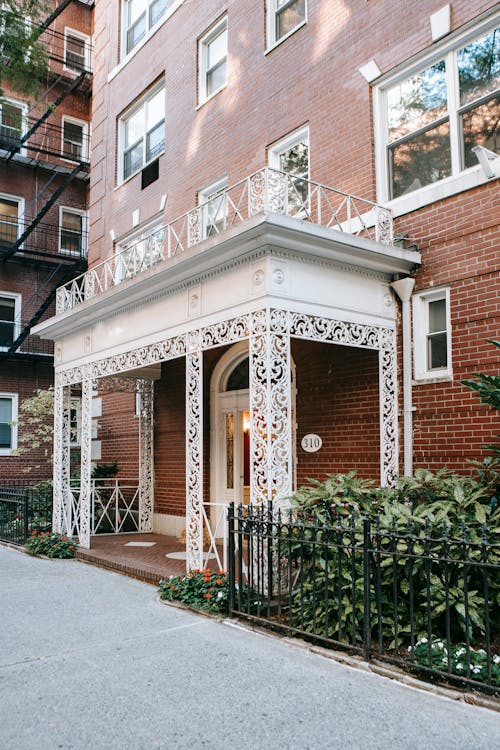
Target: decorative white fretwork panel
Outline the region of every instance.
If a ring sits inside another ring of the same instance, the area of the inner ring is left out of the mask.
[[[195,331],[188,336],[188,352],[186,356],[186,537],[187,569],[197,568],[203,569],[203,354],[200,346],[201,342],[200,331]]]
[[[54,390],[54,449],[53,468],[54,472],[53,491],[53,509],[52,526],[53,530],[59,533],[70,533],[67,522],[69,485],[70,479],[70,417],[71,391],[69,387],[61,385],[61,377],[56,375]]]
[[[153,531],[154,477],[153,430],[153,409],[154,381],[140,380],[137,382],[140,402],[139,421],[139,530],[144,533]]]
[[[80,485],[79,542],[82,547],[90,548],[91,523],[91,452],[92,430],[92,374],[90,365],[83,365],[82,371],[81,434],[81,452]]]

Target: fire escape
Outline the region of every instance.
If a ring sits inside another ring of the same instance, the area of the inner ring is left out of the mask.
[[[40,354],[47,357],[46,342],[39,341],[30,335],[31,328],[38,322],[54,301],[57,287],[83,272],[86,268],[87,234],[84,217],[75,212],[69,216],[69,225],[44,223],[44,218],[69,186],[76,180],[88,182],[89,146],[88,129],[67,118],[61,126],[53,124],[54,116],[68,96],[76,94],[87,100],[91,95],[92,74],[91,69],[92,48],[82,35],[61,34],[52,28],[53,22],[71,2],[92,8],[95,3],[82,0],[63,0],[37,29],[37,35],[47,51],[49,62],[47,85],[42,96],[32,107],[29,113],[17,111],[13,106],[2,119],[0,127],[0,168],[8,169],[18,164],[30,168],[37,187],[35,196],[25,204],[21,215],[0,215],[0,264],[4,265],[13,260],[20,261],[36,268],[40,279],[30,299],[23,301],[23,308],[31,311],[29,320],[20,318],[12,322],[11,342],[3,356]],[[79,225],[71,225],[71,218]]]

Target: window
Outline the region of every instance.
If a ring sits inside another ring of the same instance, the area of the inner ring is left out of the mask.
[[[378,172],[381,200],[399,198],[444,179],[455,176],[478,163],[472,149],[477,144],[496,152],[500,151],[500,137],[497,124],[500,116],[500,28],[491,28],[473,37],[461,37],[460,41],[450,42],[425,63],[402,75],[383,84],[375,92],[375,103],[381,115],[374,118],[380,123],[376,142],[382,146],[378,151]]]
[[[23,132],[23,124],[27,107],[21,103],[10,100],[4,99],[0,101],[0,148],[9,148],[19,140]]]
[[[422,292],[413,296],[414,326],[414,351],[415,379],[426,379],[451,375],[451,333],[449,303],[449,288]]]
[[[63,117],[62,124],[62,154],[65,159],[72,161],[86,161],[88,157],[87,148],[87,124],[80,121]]]
[[[123,54],[128,55],[135,47],[164,15],[168,5],[167,0],[124,0],[123,5],[122,26],[123,30],[122,45]]]
[[[278,43],[287,37],[307,21],[307,13],[306,0],[269,0],[268,5],[268,46],[270,47]]]
[[[0,245],[10,245],[15,243],[19,235],[20,229],[19,219],[22,213],[22,200],[12,196],[0,194]]]
[[[121,151],[120,157],[121,171],[120,177],[122,181],[136,173],[156,158],[164,151],[165,141],[165,91],[163,87],[152,91],[120,119]]]
[[[15,340],[19,334],[19,324],[21,305],[21,295],[0,292],[0,350],[7,350]]]
[[[13,450],[17,449],[17,426],[16,424],[18,416],[18,395],[10,393],[0,393],[0,455],[10,455]]]
[[[228,78],[227,55],[228,46],[227,25],[227,17],[219,22],[202,37],[199,42],[199,101],[202,103],[226,86]]]
[[[308,212],[308,202],[309,192],[307,180],[309,179],[309,133],[307,127],[293,132],[270,147],[268,153],[269,166],[291,176],[287,179],[288,185],[287,209],[284,213],[290,213],[300,218]]]
[[[64,56],[65,68],[79,73],[89,69],[89,62],[88,58],[89,46],[89,38],[85,35],[68,28],[65,31],[65,49]]]
[[[218,234],[226,228],[227,210],[227,194],[226,190],[228,181],[226,177],[211,184],[199,192],[198,197],[198,201],[202,211],[203,235],[203,239]]]
[[[72,397],[70,404],[70,445],[77,447],[81,445],[82,408],[81,397]]]
[[[86,221],[85,212],[74,209],[60,207],[59,238],[59,248],[60,252],[77,255],[86,254],[86,244],[85,240],[86,226],[85,228]]]

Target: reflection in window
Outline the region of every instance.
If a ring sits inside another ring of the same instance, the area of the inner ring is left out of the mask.
[[[9,348],[13,342],[15,337],[14,333],[15,329],[15,299],[7,297],[0,297],[0,348]]]
[[[0,101],[0,148],[10,147],[18,141],[22,134],[23,108],[21,104],[17,104],[9,101]]]
[[[11,424],[13,420],[13,399],[9,397],[0,396],[0,449],[7,450],[11,449],[16,446],[13,443],[12,427]]]
[[[225,415],[226,425],[226,489],[234,489],[234,413],[228,413]]]
[[[288,179],[288,204],[286,213],[302,218],[308,211],[309,191],[308,187],[309,171],[309,138],[307,128],[287,137],[269,149],[269,165],[293,177]]]
[[[122,157],[123,173],[123,179],[126,179],[152,161],[163,152],[165,143],[165,91],[162,87],[151,94],[129,114],[125,115],[121,120],[123,136],[123,153]]]
[[[440,126],[427,130],[420,134],[401,142],[390,149],[393,196],[394,198],[451,175],[451,160],[449,134],[449,123],[445,122]]]
[[[447,349],[446,300],[445,298],[428,302],[428,323],[427,346],[427,369],[430,370],[442,369],[447,367]]]
[[[305,21],[306,13],[306,4],[305,0],[274,0],[270,0],[271,16],[274,16],[274,24],[272,18],[270,20],[272,31],[270,43],[275,43],[284,37]]]
[[[161,18],[164,14],[167,8],[167,0],[135,0],[124,0],[123,13],[123,25],[125,32],[125,54],[127,54],[144,38],[146,34]]]
[[[227,19],[224,19],[204,35],[199,44],[199,58],[200,82],[199,98],[201,102],[207,99],[221,89],[227,84],[228,68],[227,64],[228,44]]]
[[[11,244],[16,242],[18,235],[19,202],[14,200],[10,200],[6,198],[0,198],[0,244],[2,243]]]
[[[244,390],[249,388],[249,359],[247,356],[234,368],[229,377],[227,382],[226,391]]]

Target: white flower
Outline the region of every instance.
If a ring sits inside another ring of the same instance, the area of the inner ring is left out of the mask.
[[[486,651],[484,649],[480,649],[476,652],[479,654],[486,655]]]
[[[498,664],[500,664],[500,655],[494,655],[493,658],[493,663]]]
[[[440,641],[436,644],[438,648],[443,649],[444,647],[444,643],[441,641]]]
[[[475,674],[477,674],[481,672],[482,667],[480,665],[476,665],[471,667],[471,671]]]
[[[464,669],[464,667],[461,663],[457,663],[456,665],[456,669],[460,671]]]
[[[416,645],[419,645],[424,644],[428,642],[428,640],[425,636],[418,641]]]
[[[221,591],[219,591],[217,597],[219,599],[223,597],[223,592]]]
[[[459,657],[466,653],[466,649],[465,648],[461,648],[457,650],[455,656],[458,657]]]

